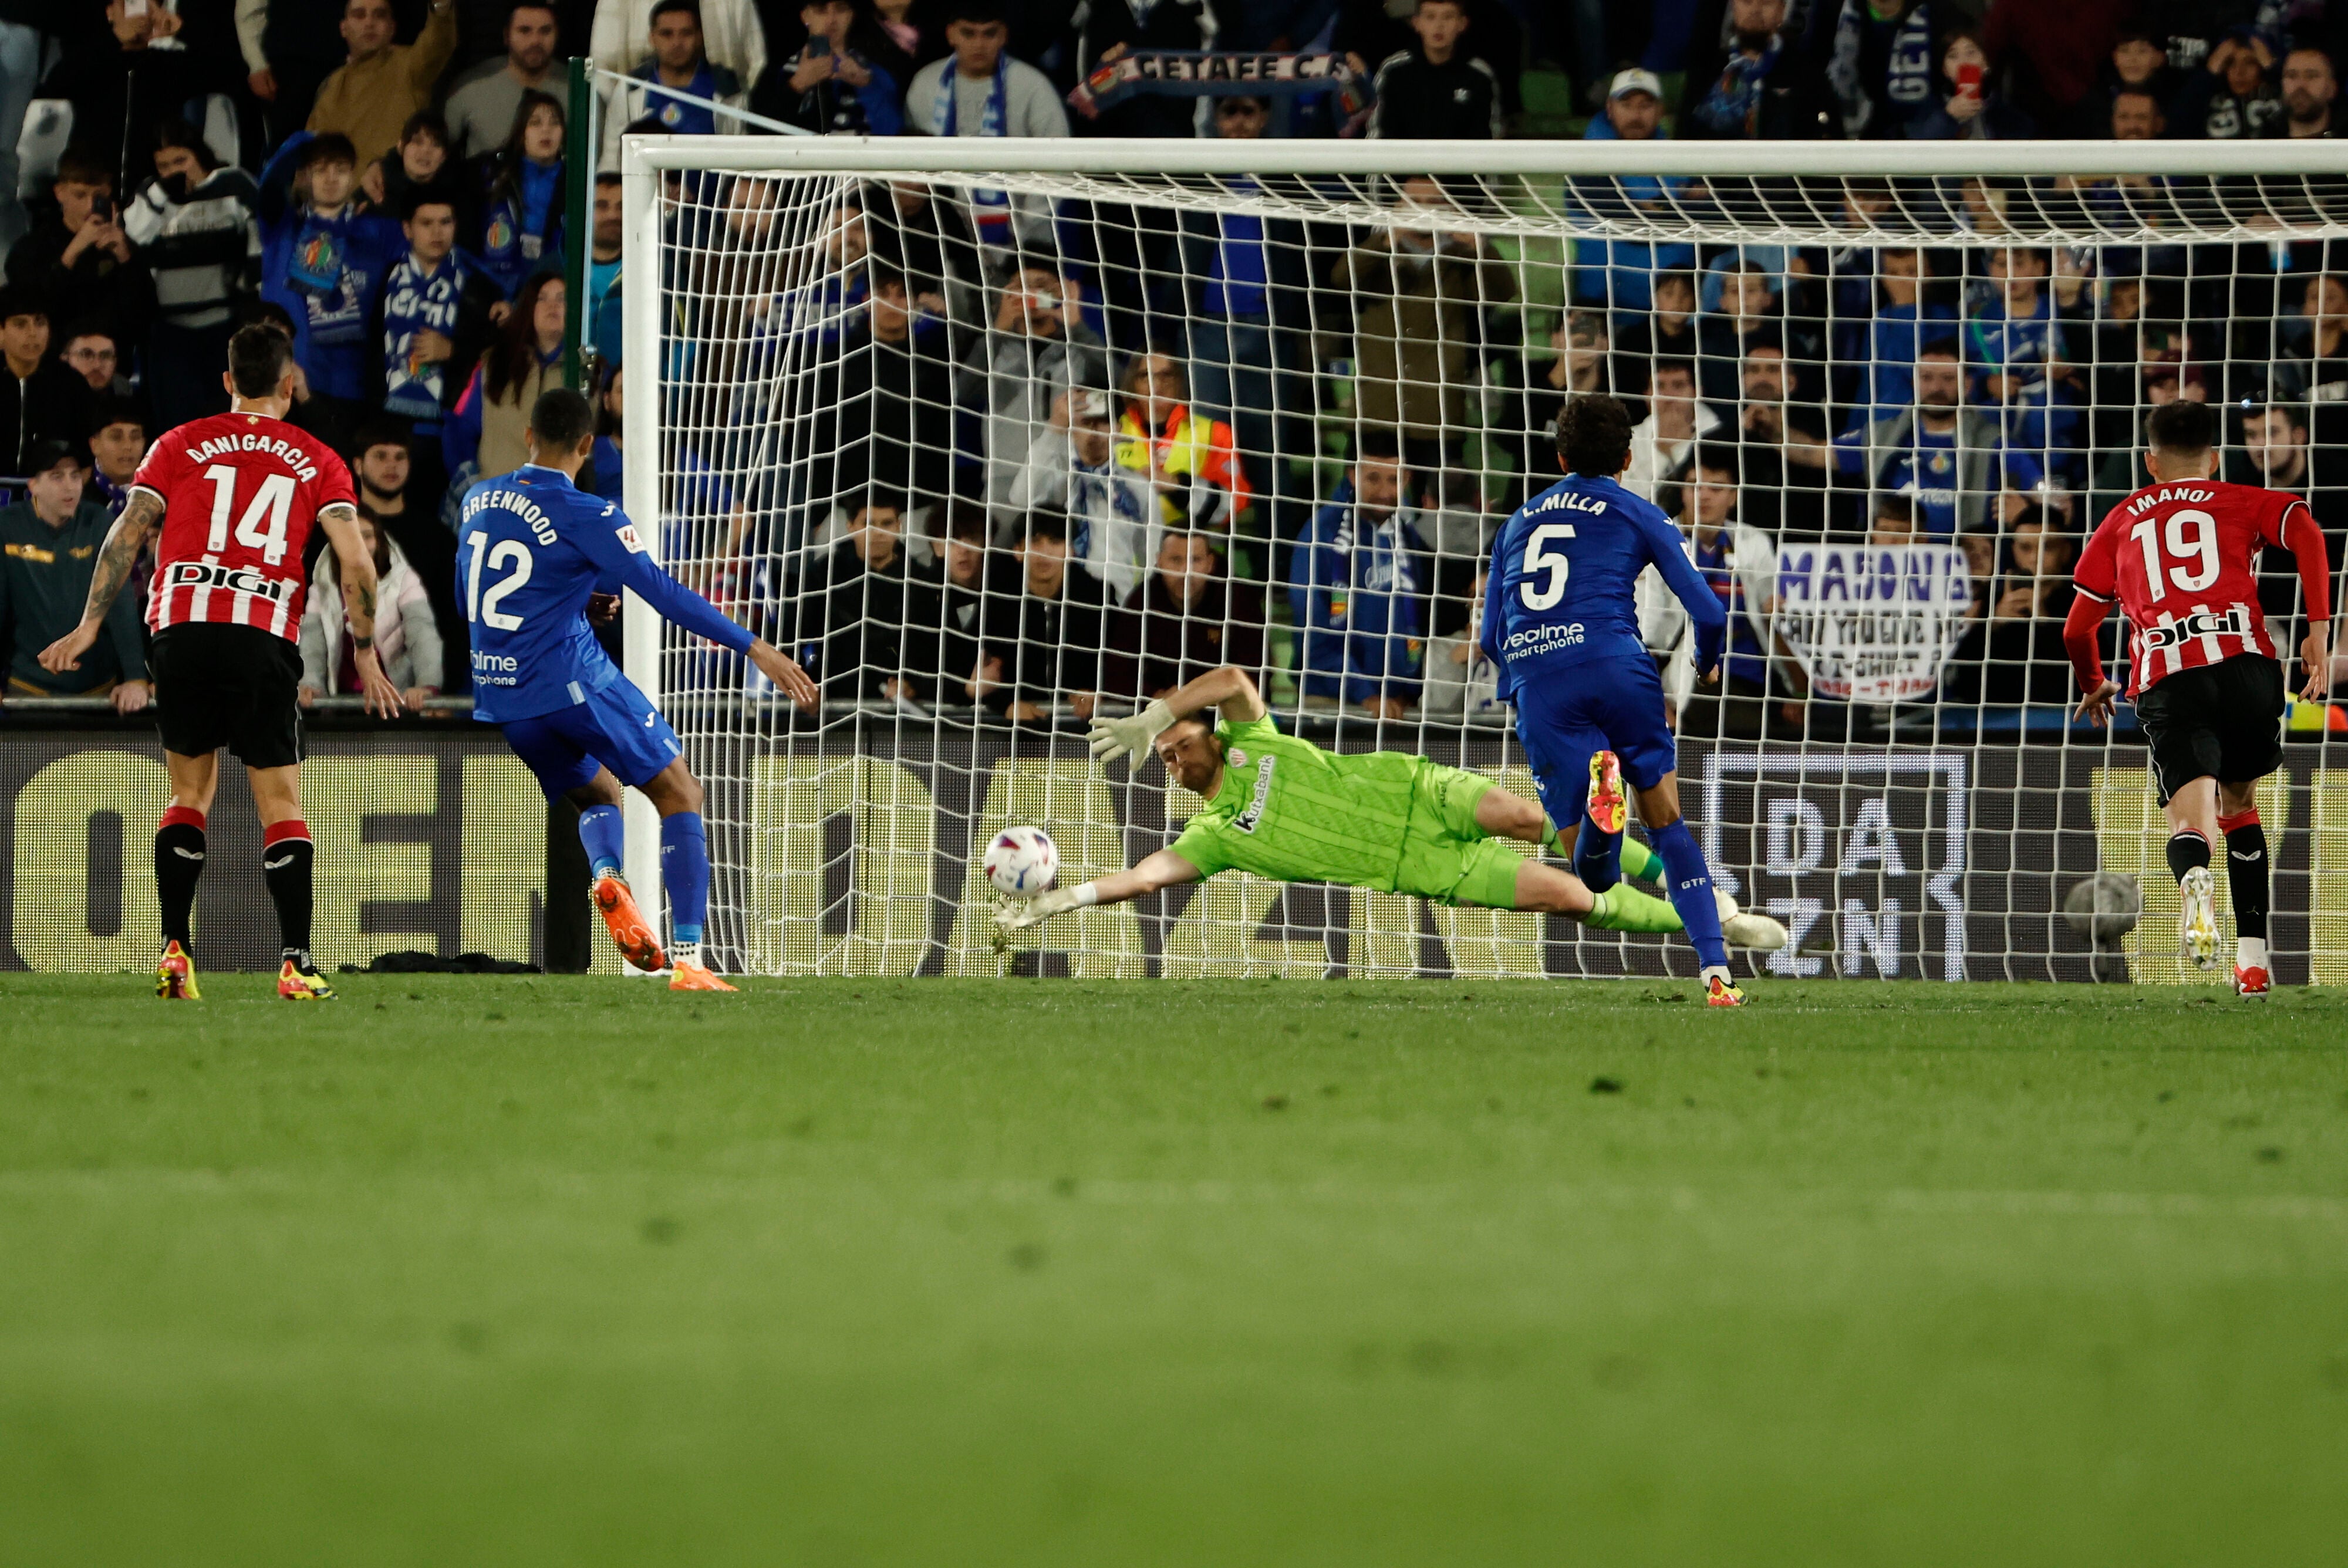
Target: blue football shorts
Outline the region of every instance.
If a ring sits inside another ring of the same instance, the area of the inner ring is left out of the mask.
[[[623,677],[588,695],[584,701],[554,712],[504,723],[500,728],[515,753],[527,764],[551,798],[592,782],[601,767],[608,767],[623,784],[642,788],[682,753],[682,744],[670,724],[632,682]]]
[[[1590,757],[1601,749],[1615,752],[1624,781],[1637,789],[1653,788],[1676,768],[1676,743],[1664,720],[1664,694],[1653,664],[1642,658],[1580,662],[1519,683],[1514,696],[1517,733],[1534,774],[1544,810],[1561,831],[1578,825],[1585,815]]]

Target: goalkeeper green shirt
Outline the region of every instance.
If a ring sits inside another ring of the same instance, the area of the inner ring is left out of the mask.
[[[1229,868],[1283,881],[1334,882],[1381,891],[1394,891],[1423,758],[1392,752],[1334,755],[1303,739],[1282,735],[1269,715],[1251,723],[1219,724],[1217,733],[1226,748],[1220,788],[1188,823],[1170,848],[1207,876]]]

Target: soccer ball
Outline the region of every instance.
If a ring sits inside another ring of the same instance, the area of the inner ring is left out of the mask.
[[[987,875],[996,889],[1007,897],[1021,899],[1034,898],[1051,886],[1058,872],[1059,858],[1056,844],[1041,827],[1026,825],[1010,825],[995,835],[985,853],[983,862]]]
[[[2102,948],[2114,947],[2137,926],[2142,911],[2141,887],[2136,877],[2111,872],[2099,872],[2073,885],[2065,897],[2063,913],[2066,923],[2075,933]]]

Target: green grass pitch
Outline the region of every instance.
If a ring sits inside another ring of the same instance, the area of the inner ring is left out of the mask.
[[[334,1005],[283,1007],[261,977],[210,976],[204,1004],[165,1009],[139,980],[0,976],[0,1563],[24,1564],[2338,1564],[2348,1543],[2348,997],[2298,990],[2255,1009],[2213,993],[2011,986],[1754,985],[1744,1014],[1708,1014],[1680,984],[751,982],[742,996],[689,998],[616,980],[351,979]]]

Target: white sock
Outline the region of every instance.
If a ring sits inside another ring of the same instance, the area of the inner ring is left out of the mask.
[[[677,968],[689,966],[697,967],[701,966],[700,942],[673,942],[669,954],[672,965]]]
[[[2268,945],[2264,938],[2238,938],[2237,968],[2264,968],[2269,967]]]
[[[1734,985],[1733,978],[1726,967],[1705,967],[1701,972],[1699,978],[1701,983],[1708,987],[1711,981],[1716,978],[1725,984]]]

